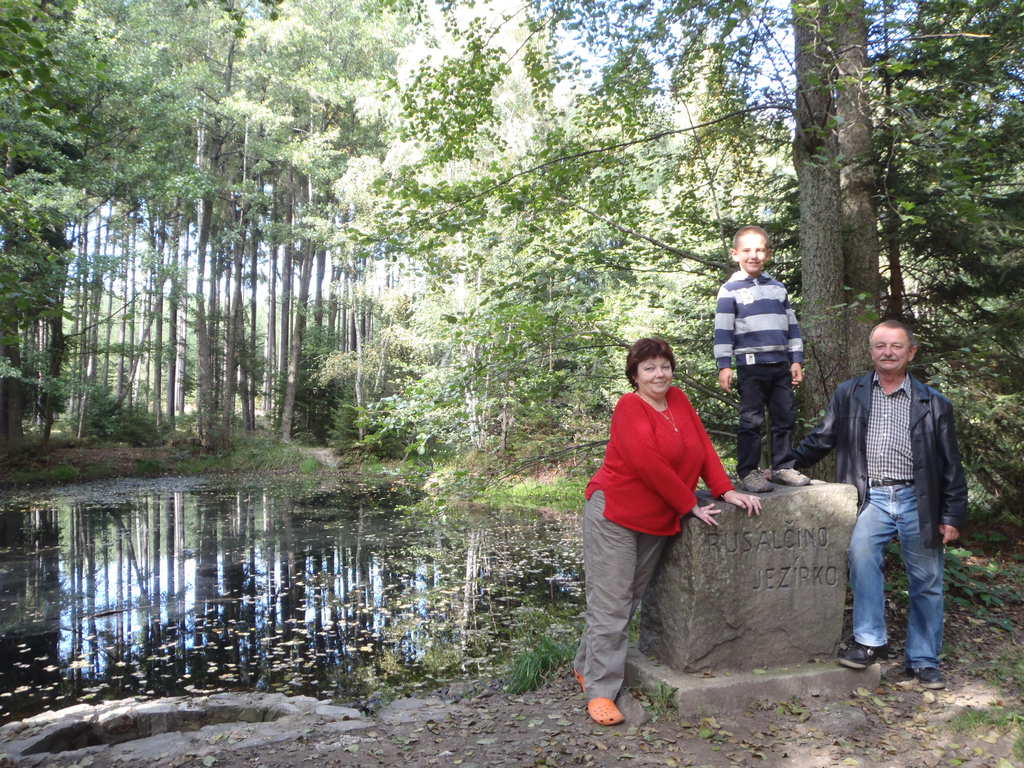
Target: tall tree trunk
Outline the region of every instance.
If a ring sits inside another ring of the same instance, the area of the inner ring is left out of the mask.
[[[306,244],[301,253],[301,261],[298,299],[296,308],[294,326],[291,332],[291,343],[285,397],[282,409],[281,436],[283,441],[290,441],[294,417],[294,410],[300,374],[302,340],[306,322],[306,305],[308,300],[313,258],[312,247]]]
[[[364,301],[357,301],[353,295],[351,312],[354,320],[354,328],[355,336],[354,347],[356,355],[356,367],[354,379],[354,394],[357,411],[360,416],[357,420],[357,432],[360,440],[365,438],[364,420],[360,417],[366,404],[365,383],[365,359],[364,348],[365,342],[363,318],[359,315]]]
[[[214,410],[213,420],[218,422],[218,418],[222,397],[223,374],[220,339],[220,328],[222,316],[220,297],[220,281],[223,270],[222,266],[223,262],[219,251],[211,247],[209,256],[210,278],[207,284],[208,288],[208,302],[207,307],[208,331],[211,347],[211,374],[213,386],[211,404]]]
[[[77,436],[80,440],[84,435],[90,390],[95,387],[99,363],[100,310],[102,305],[103,279],[100,259],[102,236],[102,211],[97,230],[95,257],[92,272],[90,299],[91,305],[90,315],[92,319],[86,341],[86,378],[78,419]],[[107,321],[107,346],[109,349],[109,311]],[[109,235],[109,218],[107,230]],[[103,387],[107,386],[106,379]]]
[[[166,421],[172,431],[175,426],[175,400],[178,371],[177,367],[178,357],[178,316],[180,289],[180,283],[178,271],[180,240],[180,228],[181,216],[176,214],[171,234],[171,254],[169,300],[168,335],[168,353]]]
[[[318,249],[316,255],[316,273],[315,288],[314,311],[314,324],[317,329],[322,329],[323,325],[324,304],[323,299],[323,284],[326,266],[326,249]]]
[[[165,248],[167,241],[167,233],[161,220],[159,227],[155,229],[153,234],[158,237],[156,250],[157,258],[154,273],[154,298],[153,309],[156,324],[154,352],[151,356],[153,363],[152,396],[153,411],[157,426],[161,426],[163,415],[163,358],[165,354],[164,345],[164,296],[163,292]]]
[[[190,222],[187,216],[183,220],[184,244],[181,261],[181,284],[179,313],[177,378],[175,393],[175,408],[179,414],[183,414],[185,410],[186,381],[188,374],[188,340],[190,335],[188,331],[189,293],[187,289],[187,282],[191,252]]]
[[[231,296],[227,314],[226,335],[224,396],[222,405],[223,411],[223,427],[225,439],[230,439],[233,424],[239,365],[239,348],[241,344],[242,328],[242,292],[243,250],[245,246],[248,212],[243,210],[238,212],[238,221],[240,237],[233,247],[232,268],[225,280],[231,284]]]
[[[109,388],[110,382],[109,372],[110,366],[111,343],[114,323],[113,314],[113,301],[115,289],[115,271],[112,264],[109,277],[109,287],[107,293],[107,306],[105,320],[105,335],[103,353],[102,385],[105,389]],[[113,216],[112,207],[107,226],[107,247],[112,249],[110,228]]]
[[[116,406],[121,407],[127,399],[130,406],[132,403],[131,395],[138,376],[138,370],[142,360],[145,355],[145,349],[147,346],[153,322],[153,313],[147,313],[147,319],[143,329],[142,336],[138,345],[137,354],[132,355],[126,374],[126,385],[123,389],[121,394],[116,400]]]
[[[328,331],[331,338],[336,341],[339,337],[338,328],[338,323],[339,305],[338,294],[340,287],[341,271],[340,264],[337,263],[337,256],[335,255],[332,259],[331,277],[329,287],[328,316]]]
[[[274,406],[273,392],[277,369],[277,342],[276,338],[277,320],[277,289],[278,267],[278,245],[273,242],[270,246],[270,282],[268,296],[268,305],[266,347],[267,358],[264,375],[264,389],[263,394],[265,414],[271,414]]]
[[[64,288],[55,294],[55,301],[56,305],[53,312],[47,320],[49,328],[49,342],[47,355],[48,361],[48,381],[43,393],[41,408],[42,428],[42,441],[44,447],[48,446],[52,428],[55,419],[57,398],[53,390],[60,376],[66,349],[66,343],[63,328],[63,304]]]
[[[24,390],[19,378],[12,376],[8,377],[0,377],[0,449],[9,450],[17,446],[23,439],[22,417],[24,405]],[[21,354],[17,324],[13,322],[5,327],[0,327],[0,358],[13,368],[20,370],[21,364]]]
[[[130,311],[129,298],[129,268],[128,263],[126,259],[122,273],[122,309],[119,327],[119,345],[117,375],[115,393],[117,399],[122,401],[126,378],[126,352],[128,347],[127,330],[128,316]]]
[[[868,366],[867,338],[871,327],[878,321],[880,295],[878,218],[875,200],[877,185],[877,170],[872,144],[872,120],[866,77],[868,70],[867,55],[868,27],[863,0],[846,0],[841,7],[837,33],[839,72],[837,111],[839,118],[838,142],[842,163],[840,175],[845,283],[847,290],[849,367],[848,374],[852,375]]]
[[[280,334],[279,342],[280,352],[278,363],[281,374],[286,373],[289,367],[288,353],[290,348],[289,327],[291,312],[291,297],[294,249],[294,240],[290,238],[294,220],[295,196],[294,185],[290,184],[287,192],[289,196],[286,211],[286,229],[289,238],[285,245],[281,279],[281,289]]]
[[[257,375],[259,368],[257,364],[257,307],[258,280],[259,274],[258,265],[261,235],[257,216],[253,216],[252,229],[250,241],[250,277],[249,281],[250,295],[249,320],[248,377],[249,381],[246,398],[247,403],[245,424],[247,431],[254,432],[256,428],[256,402],[258,386]]]
[[[212,346],[206,312],[205,279],[206,255],[212,223],[212,198],[206,195],[200,201],[196,278],[194,295],[195,309],[195,330],[197,349],[198,376],[197,381],[197,427],[200,444],[205,451],[215,448],[215,436],[213,432],[214,404],[214,380]]]
[[[840,187],[833,72],[826,36],[835,24],[831,6],[808,0],[795,0],[793,4],[796,70],[796,125],[794,143],[794,165],[797,171],[800,209],[800,243],[804,296],[801,321],[808,346],[808,361],[803,400],[805,413],[813,418],[824,407],[838,383],[845,379],[849,369],[847,349],[849,335],[844,308],[843,278],[845,273],[841,241]]]
[[[900,214],[888,194],[885,199],[886,203],[882,210],[882,225],[885,253],[889,275],[889,284],[885,293],[883,315],[885,319],[894,319],[905,320],[903,305],[905,290],[900,250]],[[893,113],[893,77],[887,68],[883,68],[883,114],[884,138],[883,145],[885,149],[881,166],[886,169],[884,179],[885,189],[895,189],[897,184],[897,164],[894,159],[898,149],[899,140],[891,128],[897,122]],[[884,44],[885,52],[889,50],[889,26],[888,21],[883,26]]]

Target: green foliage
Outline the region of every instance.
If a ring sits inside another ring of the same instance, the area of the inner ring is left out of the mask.
[[[552,481],[544,481],[528,479],[520,480],[510,484],[499,484],[488,487],[481,496],[479,500],[491,505],[504,508],[515,507],[534,509],[541,507],[551,508],[563,511],[572,511],[582,509],[583,493],[588,478],[560,478]]]
[[[946,593],[949,600],[977,616],[1009,631],[1013,629],[1012,621],[1006,616],[1004,608],[1021,602],[1019,586],[1024,578],[1024,563],[1003,561],[993,558],[982,560],[973,556],[970,550],[952,547],[946,549]]]
[[[182,461],[180,465],[183,473],[194,474],[202,474],[206,472],[230,472],[253,473],[278,470],[293,470],[302,466],[304,462],[310,460],[309,449],[295,442],[283,443],[275,436],[264,433],[245,434],[235,439],[227,452],[213,455],[195,456]]]
[[[161,441],[161,434],[152,415],[142,408],[130,405],[125,401],[118,403],[114,393],[104,387],[93,388],[90,394],[90,403],[85,422],[85,433],[88,437],[107,442],[121,442],[137,446],[155,445]]]
[[[535,689],[545,682],[565,664],[571,660],[575,653],[575,647],[570,643],[558,641],[547,636],[543,636],[527,649],[521,651],[515,656],[508,674],[506,690],[514,694],[523,693]]]
[[[1004,351],[991,350],[996,359],[990,357],[987,343],[984,348],[972,346],[956,354],[961,358],[954,369],[946,360],[936,365],[931,381],[956,403],[957,425],[965,467],[972,481],[969,494],[972,530],[980,530],[991,524],[1006,523],[1019,526],[1024,524],[1024,463],[1019,459],[1024,453],[1024,396],[998,360]],[[969,363],[968,358],[978,357],[977,363]]]
[[[81,478],[81,474],[78,468],[69,464],[60,464],[55,466],[40,469],[12,471],[8,479],[11,485],[57,485],[75,482]]]
[[[1007,609],[1021,602],[1019,586],[1024,580],[1024,563],[995,556],[987,557],[977,557],[969,550],[959,547],[948,547],[945,551],[945,591],[947,600],[968,614],[1008,631],[1013,631],[1013,624]],[[902,567],[894,567],[887,571],[887,589],[901,600],[906,602],[908,585],[906,573]],[[887,551],[891,563],[899,562],[898,545],[895,541],[888,544]]]
[[[165,470],[164,466],[160,461],[149,459],[138,459],[135,461],[134,474],[141,476],[149,476],[162,474]]]
[[[440,162],[473,157],[475,140],[482,134],[492,143],[501,143],[495,131],[498,115],[495,102],[490,98],[493,91],[510,72],[499,51],[487,45],[488,32],[478,19],[460,36],[463,49],[460,57],[446,57],[438,66],[427,62],[421,66],[411,86],[401,92],[401,98],[408,124],[408,136],[432,136],[431,158]]]
[[[676,717],[678,713],[676,695],[677,689],[660,680],[654,688],[645,688],[640,691],[641,696],[647,700],[647,707],[657,720],[668,717]]]
[[[334,406],[329,433],[330,446],[337,454],[341,455],[353,449],[356,445],[359,439],[357,423],[358,417],[358,411],[351,399],[342,395]]]
[[[54,55],[49,37],[60,3],[43,4],[30,0],[7,0],[0,8],[0,100],[14,108],[19,116],[26,117],[54,105]],[[0,129],[0,142],[5,144],[12,137]]]

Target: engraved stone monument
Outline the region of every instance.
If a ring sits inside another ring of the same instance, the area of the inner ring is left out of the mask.
[[[780,488],[762,497],[765,509],[760,517],[747,517],[743,511],[725,504],[717,528],[687,516],[681,533],[668,547],[653,582],[643,600],[639,649],[677,672],[737,672],[823,660],[832,663],[842,634],[847,578],[847,551],[857,511],[856,490],[850,485],[817,483],[801,488]]]

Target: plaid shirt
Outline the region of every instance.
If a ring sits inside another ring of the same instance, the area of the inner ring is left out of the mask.
[[[909,376],[905,377],[899,388],[887,395],[882,388],[876,372],[872,379],[872,401],[866,439],[867,466],[869,478],[878,480],[887,479],[913,480],[913,459],[910,432],[910,417],[911,393]]]

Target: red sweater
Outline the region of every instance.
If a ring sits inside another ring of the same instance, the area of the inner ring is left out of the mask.
[[[658,412],[636,393],[625,394],[619,399],[612,417],[610,435],[604,462],[587,486],[585,493],[588,500],[595,490],[603,490],[605,497],[605,518],[634,531],[658,535],[673,535],[679,532],[681,516],[691,512],[696,503],[695,490],[698,478],[702,478],[714,496],[720,496],[733,487],[698,415],[683,392],[674,386],[667,391],[668,408],[679,432],[675,431],[663,412]]]

